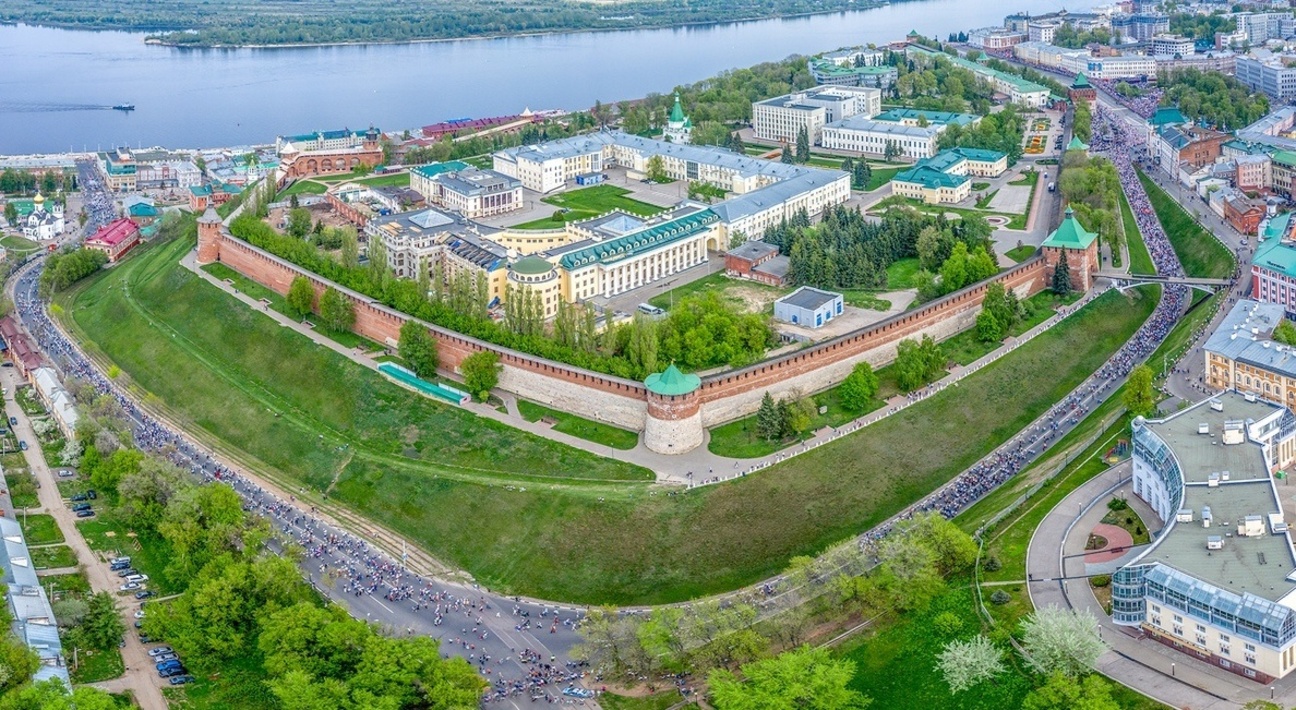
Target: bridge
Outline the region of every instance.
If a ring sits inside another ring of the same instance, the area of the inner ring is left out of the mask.
[[[1094,274],[1096,278],[1106,278],[1114,282],[1119,289],[1147,283],[1179,284],[1209,288],[1213,289],[1230,286],[1231,281],[1227,279],[1188,277],[1170,277],[1158,275],[1136,275],[1118,272],[1099,271]]]

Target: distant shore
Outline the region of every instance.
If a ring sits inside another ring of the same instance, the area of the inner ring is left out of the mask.
[[[871,0],[849,9],[839,9],[789,14],[779,14],[732,19],[678,23],[651,24],[626,27],[597,27],[469,35],[457,37],[436,37],[409,39],[375,39],[263,44],[265,43],[184,43],[165,40],[158,35],[146,36],[143,42],[147,45],[184,49],[292,49],[384,45],[405,45],[514,38],[523,38],[594,33],[630,32],[644,30],[678,29],[742,24],[770,20],[789,20],[826,15],[861,12],[887,6],[895,2],[916,2],[920,0]],[[1,24],[24,24],[82,31],[111,31],[135,33],[147,33],[154,30],[145,29],[92,27],[71,23],[47,22],[6,22]],[[183,32],[187,30],[174,30],[171,32]]]

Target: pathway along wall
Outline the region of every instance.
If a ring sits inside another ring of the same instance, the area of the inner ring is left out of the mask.
[[[940,341],[972,326],[989,282],[1000,281],[1023,299],[1045,289],[1047,264],[1037,256],[990,279],[864,329],[741,369],[705,377],[697,394],[701,415],[684,419],[708,427],[754,413],[765,391],[777,397],[795,394],[808,395],[839,383],[857,362],[868,361],[876,368],[893,361],[899,341],[929,335]],[[464,357],[482,350],[498,353],[502,367],[499,385],[502,389],[561,410],[642,432],[648,413],[648,392],[642,383],[546,360],[425,323],[437,340],[442,367],[457,370]],[[318,297],[330,285],[353,302],[355,315],[355,333],[394,348],[403,322],[412,318],[364,295],[341,286],[233,236],[220,224],[199,224],[199,263],[218,261],[280,294],[286,294],[293,279],[301,275],[309,279]],[[703,434],[699,430],[683,440],[700,442]]]

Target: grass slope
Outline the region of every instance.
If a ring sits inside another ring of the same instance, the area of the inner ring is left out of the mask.
[[[774,471],[678,496],[652,495],[649,487],[628,482],[647,475],[639,469],[572,450],[416,397],[250,310],[175,264],[192,240],[145,247],[123,265],[92,278],[63,301],[76,329],[128,373],[135,388],[155,395],[179,420],[206,437],[235,443],[262,473],[329,496],[408,535],[434,554],[502,590],[589,603],[657,603],[727,590],[779,571],[793,555],[810,554],[882,520],[964,468],[1054,402],[1100,364],[1145,318],[1156,299],[1109,293],[1062,325],[960,384],[864,431],[784,463]],[[915,440],[945,456],[912,456]]]
[[[1122,222],[1126,238],[1126,242],[1130,257],[1130,273],[1137,275],[1155,275],[1156,270],[1133,215],[1132,211],[1122,189],[1118,194],[1121,210]]]
[[[1190,214],[1143,172],[1139,170],[1139,178],[1160,221],[1187,275],[1191,277],[1216,278],[1226,278],[1234,271],[1234,258],[1226,247],[1196,222]]]

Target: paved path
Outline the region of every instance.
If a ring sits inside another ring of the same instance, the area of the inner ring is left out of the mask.
[[[74,514],[61,498],[56,477],[45,462],[29,419],[14,399],[15,388],[24,383],[18,376],[15,368],[4,368],[0,377],[7,391],[4,404],[6,416],[17,418],[17,424],[13,428],[18,438],[31,444],[24,454],[31,472],[38,484],[38,497],[43,511],[52,515],[64,537],[67,545],[73,550],[94,592],[107,592],[114,596],[125,628],[133,628],[135,606],[128,603],[129,597],[119,596],[120,580],[112,574],[100,556],[91,550],[76,525]],[[165,710],[167,706],[160,689],[161,680],[155,673],[144,648],[136,634],[126,633],[125,645],[121,650],[127,671],[118,682],[121,687],[132,691],[136,700],[144,710]]]

